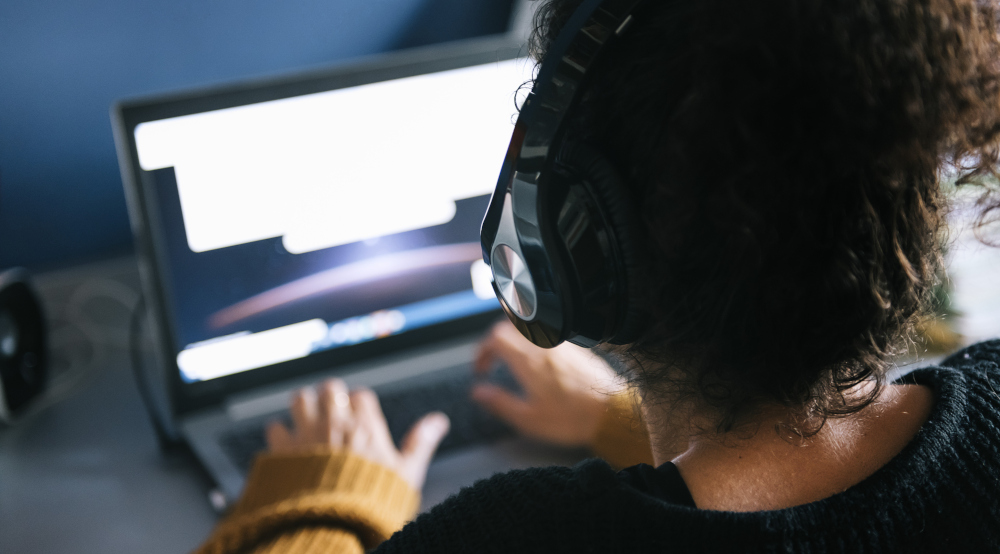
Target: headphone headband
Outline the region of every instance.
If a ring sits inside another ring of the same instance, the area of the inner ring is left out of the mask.
[[[550,150],[562,133],[565,119],[579,101],[579,94],[588,72],[594,61],[612,39],[622,34],[632,21],[632,11],[645,0],[585,0],[566,23],[546,55],[532,89],[522,105],[494,193],[484,219],[481,238],[486,262],[490,264],[492,245],[495,236],[486,231],[497,226],[501,213],[499,202],[512,187],[514,177],[534,183],[550,157]]]
[[[522,334],[540,346],[553,346],[568,339],[581,344],[592,345],[608,338],[599,334],[595,337],[572,328],[575,301],[569,297],[570,280],[563,255],[553,251],[557,242],[554,218],[543,204],[553,203],[542,190],[561,151],[566,122],[578,104],[592,64],[631,23],[633,10],[644,0],[584,0],[567,22],[546,54],[533,87],[521,108],[496,187],[482,225],[481,237],[484,259],[493,271],[495,291],[505,312]]]
[[[605,46],[626,29],[632,21],[631,12],[641,0],[586,0],[571,17],[547,53],[536,79],[536,83],[524,104],[521,114],[533,120],[525,139],[524,147],[547,147],[555,143],[562,128],[563,122],[579,101],[579,93],[593,63],[604,50]],[[522,150],[522,160],[525,153],[537,156],[538,152]]]

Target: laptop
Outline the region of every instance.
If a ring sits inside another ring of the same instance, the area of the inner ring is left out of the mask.
[[[499,37],[386,55],[333,69],[194,92],[124,101],[111,108],[113,124],[159,370],[149,381],[158,399],[155,417],[168,437],[188,444],[230,502],[238,497],[254,453],[264,447],[263,428],[268,421],[285,418],[292,390],[335,375],[353,387],[369,386],[378,392],[396,441],[421,414],[438,408],[451,415],[453,430],[445,440],[428,484],[434,486],[434,475],[468,474],[458,481],[444,477],[437,492],[425,493],[425,506],[492,472],[538,462],[516,448],[488,457],[473,447],[504,440],[512,431],[474,405],[468,397],[476,341],[501,314],[479,246],[479,228],[513,128],[518,90],[534,70],[521,44]],[[517,384],[500,368],[490,377],[515,389]]]

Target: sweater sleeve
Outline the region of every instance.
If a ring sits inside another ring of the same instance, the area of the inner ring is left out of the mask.
[[[595,454],[613,466],[623,468],[641,463],[654,464],[648,433],[637,408],[637,402],[634,394],[628,392],[611,396],[590,446]]]
[[[231,513],[196,552],[200,554],[244,553],[271,554],[290,552],[309,554],[317,552],[359,554],[385,540],[416,514],[420,496],[393,471],[345,451],[315,450],[289,454],[263,454],[258,457],[250,474],[242,497]]]

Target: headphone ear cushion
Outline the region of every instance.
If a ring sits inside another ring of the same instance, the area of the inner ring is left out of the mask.
[[[641,283],[645,265],[640,248],[638,222],[639,213],[629,191],[611,162],[595,149],[583,144],[565,143],[558,159],[560,165],[580,178],[580,182],[590,186],[591,192],[597,199],[602,218],[611,228],[617,247],[620,268],[625,281],[624,292],[625,309],[615,332],[607,341],[612,344],[625,344],[636,340],[645,326],[646,312],[641,307]]]

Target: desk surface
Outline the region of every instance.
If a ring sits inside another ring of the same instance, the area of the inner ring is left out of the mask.
[[[176,553],[191,551],[207,536],[218,519],[206,496],[212,483],[187,455],[161,453],[135,384],[130,365],[127,333],[130,310],[137,298],[138,280],[133,260],[124,259],[42,276],[35,281],[48,311],[58,364],[65,366],[66,359],[94,359],[88,371],[54,403],[10,427],[0,429],[0,550],[6,554],[75,552],[80,554],[125,552]],[[563,451],[521,441],[514,441],[491,448],[462,452],[434,462],[424,492],[425,505],[433,505],[474,480],[505,469],[551,463],[570,463],[580,458],[580,451]]]
[[[125,260],[42,277],[36,281],[52,326],[55,358],[74,357],[79,364],[98,353],[93,365],[65,398],[9,428],[0,428],[0,549],[10,554],[36,552],[128,552],[169,553],[186,552],[198,545],[212,528],[217,518],[205,496],[209,483],[198,467],[183,455],[163,456],[135,385],[125,344],[112,335],[115,330],[127,330],[129,291],[134,295],[138,285],[135,265]],[[79,347],[90,340],[66,321],[82,314],[106,332],[98,349]],[[94,290],[89,300],[79,294],[84,285]],[[108,299],[116,293],[124,298]]]

